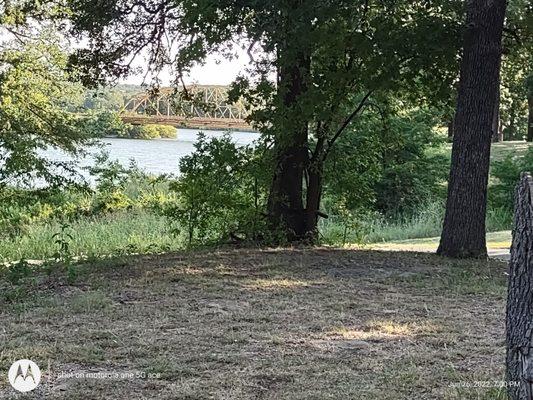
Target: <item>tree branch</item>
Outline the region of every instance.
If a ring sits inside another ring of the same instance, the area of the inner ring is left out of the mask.
[[[356,109],[346,118],[337,131],[331,139],[327,141],[328,147],[326,150],[326,154],[327,154],[335,142],[349,124],[361,110],[365,104],[367,100],[373,92],[371,89],[362,99],[359,103]]]

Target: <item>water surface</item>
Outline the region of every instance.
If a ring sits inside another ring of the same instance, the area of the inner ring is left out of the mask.
[[[87,173],[83,168],[94,164],[94,156],[104,150],[109,154],[110,160],[116,160],[125,166],[129,165],[132,159],[145,172],[155,175],[179,173],[179,161],[182,157],[191,153],[194,149],[194,143],[197,139],[200,131],[187,129],[177,129],[177,139],[155,139],[147,140],[133,139],[107,138],[100,140],[101,146],[90,147],[86,157],[75,160],[78,169],[83,176],[87,177]],[[231,132],[232,139],[239,145],[248,145],[258,138],[258,134],[253,132]],[[71,157],[56,149],[49,149],[44,152],[49,159],[57,161],[74,161]],[[221,137],[226,131],[203,131],[207,137]]]

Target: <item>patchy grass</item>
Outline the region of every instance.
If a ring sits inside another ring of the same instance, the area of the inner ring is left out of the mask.
[[[491,160],[501,160],[505,158],[508,154],[520,155],[520,156],[525,154],[527,150],[532,144],[524,141],[504,141],[506,142],[493,143],[491,147]]]
[[[499,399],[503,392],[495,386],[504,376],[504,343],[505,263],[494,261],[449,261],[430,254],[347,250],[324,248],[279,250],[225,250],[136,257],[77,265],[76,281],[69,283],[61,269],[19,281],[23,297],[1,297],[0,398],[16,398],[5,377],[9,365],[18,358],[31,358],[43,369],[43,382],[34,394],[39,398],[98,399],[120,398],[139,399],[412,399]],[[82,373],[110,372],[123,374],[119,379],[60,377],[60,373]],[[2,295],[16,287],[4,279],[0,284]]]
[[[383,250],[394,249],[418,251],[423,251],[428,250],[435,251],[439,243],[440,237],[431,237],[427,238],[413,239],[393,241],[379,245]],[[487,247],[490,249],[496,249],[509,248],[511,244],[511,231],[500,231],[498,232],[493,232],[487,233]]]

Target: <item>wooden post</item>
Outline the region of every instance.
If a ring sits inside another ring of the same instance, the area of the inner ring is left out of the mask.
[[[533,247],[533,179],[529,173],[523,172],[516,190],[513,233],[509,271],[508,293],[506,323],[507,349],[507,381],[510,400],[533,400]]]

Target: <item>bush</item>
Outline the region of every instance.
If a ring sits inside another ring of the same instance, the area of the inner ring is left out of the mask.
[[[117,112],[103,111],[104,112],[93,113],[86,116],[83,123],[84,128],[90,136],[95,137],[115,137],[113,136],[124,137],[127,133],[127,125],[123,123]]]
[[[175,138],[176,136],[176,128],[175,128],[171,126],[163,125],[150,124],[143,127],[146,132],[151,132],[147,135],[154,137],[161,138]]]
[[[135,139],[146,139],[169,138],[176,138],[176,128],[165,125],[150,124],[146,125],[129,125],[122,136],[125,137]]]
[[[169,180],[164,176],[153,178],[142,172],[134,163],[126,167],[115,161],[109,161],[107,154],[101,154],[96,157],[96,165],[88,169],[97,184],[94,189],[78,185],[65,186],[61,188],[30,189],[19,189],[7,187],[0,188],[0,239],[12,239],[26,234],[31,226],[61,221],[73,221],[80,218],[120,212],[124,210],[148,210],[161,213],[168,204],[175,202],[175,195],[169,192],[168,188]]]
[[[184,233],[189,244],[211,242],[230,237],[239,237],[244,240],[252,240],[257,238],[263,230],[264,219],[262,213],[266,203],[266,185],[267,179],[264,173],[269,170],[263,167],[264,158],[258,157],[260,149],[248,147],[237,147],[228,134],[219,139],[215,138],[208,140],[202,133],[195,144],[195,151],[190,155],[183,157],[180,161],[180,178],[171,184],[171,190],[176,194],[177,200],[176,204],[167,208],[165,214],[177,225],[175,233]]]

